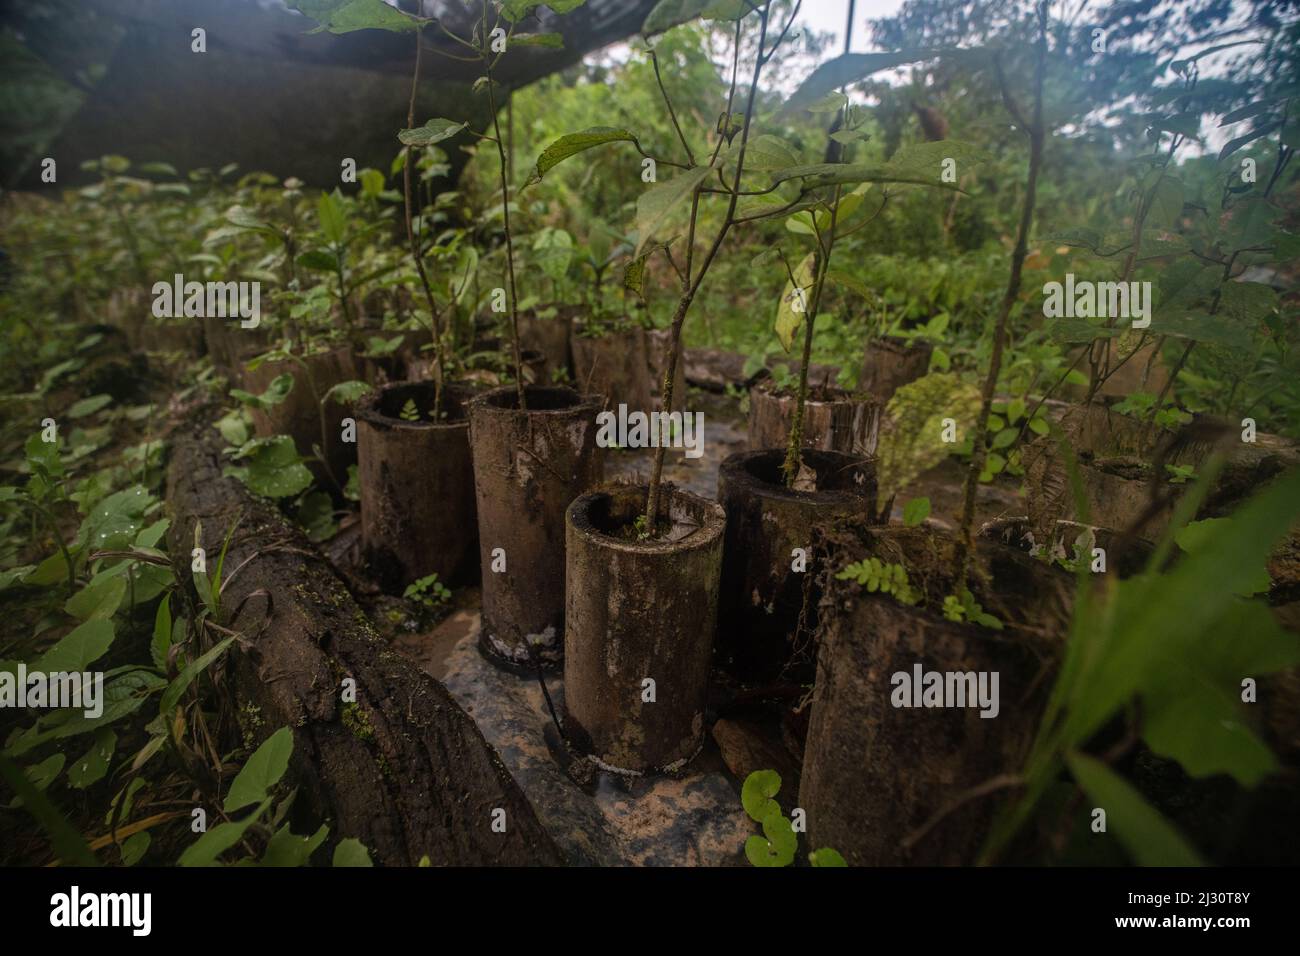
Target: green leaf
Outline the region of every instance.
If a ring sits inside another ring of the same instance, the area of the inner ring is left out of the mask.
[[[115,629],[112,621],[104,618],[93,618],[84,622],[62,638],[31,665],[31,670],[69,673],[86,671],[89,665],[104,655],[113,643],[115,636]]]
[[[173,621],[170,610],[170,595],[166,595],[160,603],[155,616],[155,621],[150,648],[151,658],[157,670],[162,673],[166,672],[167,659],[172,643]]]
[[[64,610],[83,621],[100,618],[105,619],[111,618],[116,612],[126,596],[128,582],[123,575],[100,574],[65,602]]]
[[[259,495],[271,498],[291,497],[302,492],[312,484],[312,473],[302,462],[292,438],[283,435],[255,441],[248,455],[249,464],[242,468],[229,467],[226,472],[242,480],[250,490]]]
[[[127,838],[120,846],[121,865],[128,867],[133,866],[141,860],[150,847],[152,838],[148,831],[140,831]]]
[[[393,32],[405,32],[417,29],[417,22],[405,13],[381,0],[289,0],[287,5],[321,24],[312,33],[326,30],[335,34],[343,34],[364,29],[381,29]]]
[[[1099,760],[1074,751],[1065,758],[1075,779],[1096,805],[1105,810],[1108,829],[1113,829],[1117,838],[1139,866],[1201,866],[1203,862],[1197,853],[1167,819],[1145,801],[1140,793]]]
[[[96,504],[79,528],[77,541],[80,546],[87,546],[97,550],[120,550],[129,548],[144,525],[143,514],[157,501],[141,486],[135,485],[108,496]]]
[[[322,402],[332,401],[343,404],[350,404],[372,391],[372,386],[365,382],[353,380],[339,383],[330,388],[322,398]]]
[[[848,97],[837,89],[829,92],[804,108],[808,111],[815,114],[836,113],[841,112],[848,101]]]
[[[798,154],[792,146],[780,138],[770,134],[762,134],[751,139],[746,146],[745,157],[745,171],[767,171],[778,170],[797,165],[800,161]],[[735,159],[739,153],[739,140],[728,150],[728,158]]]
[[[243,404],[258,408],[264,411],[283,403],[292,391],[295,385],[295,380],[292,374],[284,373],[275,377],[261,395],[255,395],[240,389],[232,389],[230,394]]]
[[[931,503],[929,497],[917,497],[909,500],[904,507],[903,516],[905,526],[910,527],[920,526],[931,514]]]
[[[335,272],[338,262],[335,256],[322,250],[310,250],[299,255],[295,261],[298,266],[308,270]]]
[[[1045,328],[1048,335],[1053,341],[1063,344],[1086,344],[1100,338],[1110,338],[1122,333],[1123,328],[1111,328],[1093,324],[1082,318],[1059,318],[1047,322]]]
[[[827,847],[810,853],[809,858],[810,864],[815,867],[834,867],[839,868],[848,867],[842,855],[832,848]]]
[[[160,703],[159,712],[168,718],[183,694],[196,677],[216,660],[223,655],[235,639],[232,635],[224,639],[198,658],[188,663],[167,687]]]
[[[690,199],[694,192],[714,171],[711,167],[703,166],[681,172],[671,180],[654,186],[642,193],[637,202],[636,225],[638,240],[634,255],[639,255],[646,244],[660,237],[660,232],[664,230],[672,214]]]
[[[780,790],[782,782],[780,774],[773,770],[761,770],[750,773],[742,785],[741,800],[746,813],[754,820],[761,823],[772,812],[780,813],[780,807],[773,799]]]
[[[268,867],[297,867],[305,865],[315,851],[326,839],[330,828],[326,825],[321,825],[314,835],[307,837],[294,835],[290,830],[290,824],[286,823],[271,837],[259,864]]]
[[[804,321],[811,296],[811,290],[815,280],[815,253],[809,253],[794,271],[794,278],[797,286],[787,278],[778,307],[774,329],[784,349],[788,352],[792,347],[794,336]]]
[[[103,778],[107,771],[116,746],[117,734],[109,728],[103,728],[97,731],[89,751],[80,758],[75,760],[68,768],[67,775],[70,786],[77,789],[85,789]]]
[[[88,416],[102,409],[113,401],[112,395],[100,394],[76,402],[68,409],[67,414],[68,418],[76,419]]]
[[[541,153],[536,162],[534,170],[525,186],[530,185],[540,181],[545,174],[565,159],[591,148],[613,142],[636,142],[636,137],[626,129],[601,126],[595,126],[579,132],[565,135],[554,141]]]
[[[415,147],[424,147],[431,146],[451,138],[467,128],[469,124],[462,122],[458,123],[446,118],[430,118],[423,126],[410,129],[403,130],[398,133],[398,140],[404,144]]]
[[[355,838],[345,838],[339,842],[334,851],[333,862],[333,867],[369,867],[373,866],[368,850],[361,841]]]
[[[1250,333],[1239,325],[1229,322],[1223,317],[1200,310],[1167,313],[1163,312],[1152,322],[1153,330],[1158,328],[1159,334],[1192,341],[1212,344],[1241,351],[1248,351],[1252,345]]]
[[[564,43],[562,34],[556,33],[542,33],[538,34],[514,34],[508,42],[513,45],[535,46],[556,49],[564,49]]]
[[[877,507],[882,506],[925,471],[944,460],[954,446],[941,440],[944,419],[950,417],[956,420],[959,436],[963,436],[973,426],[979,405],[979,391],[972,385],[964,382],[955,374],[932,372],[899,388],[888,404],[877,449],[878,486]]]
[[[722,20],[733,20],[741,18],[748,11],[748,7],[743,6],[734,0],[660,0],[648,15],[641,28],[642,35],[649,36],[664,32],[674,27],[699,17]]]
[[[1203,520],[1190,522],[1175,533],[1175,541],[1183,552],[1197,553],[1212,545],[1217,536],[1226,532],[1231,519],[1225,518],[1209,518]],[[1248,580],[1236,593],[1245,597],[1269,591],[1271,582],[1266,560],[1260,559]]]
[[[322,233],[329,242],[337,246],[341,245],[346,235],[346,215],[343,201],[337,192],[322,192],[317,203],[317,214]]]
[[[746,855],[752,865],[763,867],[784,867],[793,862],[797,847],[797,836],[794,832],[790,821],[777,809],[769,813],[762,821],[763,837],[752,836],[746,841],[745,848]]]
[[[250,826],[260,818],[262,814],[269,806],[271,801],[267,798],[254,811],[240,821],[225,822],[206,832],[192,845],[183,852],[178,862],[182,867],[219,865],[218,859],[222,853],[236,845]]]
[[[249,758],[232,783],[223,805],[225,812],[230,813],[249,805],[263,801],[272,787],[283,777],[293,750],[293,734],[290,727],[282,727],[264,741]]]

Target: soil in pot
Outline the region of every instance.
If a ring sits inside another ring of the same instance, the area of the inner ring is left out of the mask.
[[[1004,792],[965,802],[935,823],[934,817],[958,797],[1000,775],[1018,773],[1036,733],[1068,626],[1073,584],[1070,574],[997,542],[978,538],[971,562],[970,589],[985,612],[999,620],[1001,629],[947,620],[939,610],[955,586],[956,540],[927,528],[873,528],[857,526],[828,539],[816,680],[799,797],[807,816],[810,847],[834,846],[850,865],[969,865],[975,860]],[[846,565],[869,558],[906,568],[914,605],[837,575]]]
[[[816,473],[816,490],[798,491],[786,488],[781,470],[786,452],[781,448],[735,453],[723,461],[719,473],[719,499],[727,517],[720,603],[722,615],[715,655],[722,666],[745,681],[769,681],[783,675],[791,680],[811,678],[815,657],[814,637],[820,591],[815,579],[822,556],[813,543],[817,533],[845,521],[875,521],[877,488],[874,461],[831,451],[805,450],[802,463]],[[806,554],[797,571],[795,549],[803,549]]]
[[[908,341],[892,338],[875,338],[869,342],[866,348],[858,385],[860,391],[886,404],[897,389],[925,375],[928,369],[933,348],[931,344],[918,340]]]
[[[607,331],[597,337],[585,334],[585,324],[575,321],[571,337],[575,382],[583,392],[605,395],[607,409],[614,410],[625,404],[629,412],[638,411],[650,412],[656,408],[652,394],[646,332],[642,327],[636,326]]]
[[[1015,516],[988,522],[979,531],[980,536],[1017,548],[1038,559],[1072,570],[1081,565],[1092,568],[1099,556],[1103,561],[1105,571],[1115,570],[1122,579],[1139,573],[1144,569],[1152,551],[1149,544],[1138,539],[1128,538],[1108,528],[1090,526],[1071,521],[1058,521],[1047,535],[1036,535],[1027,516]],[[1104,554],[1095,557],[1093,549],[1100,549]]]
[[[292,437],[299,452],[305,459],[313,456],[313,445],[321,446],[334,481],[330,482],[319,463],[314,460],[308,462],[317,478],[332,487],[336,483],[340,488],[346,483],[348,466],[356,461],[356,443],[343,441],[343,419],[351,416],[351,407],[331,400],[326,401],[322,409],[318,396],[324,396],[334,385],[358,379],[352,348],[345,346],[308,354],[299,361],[286,359],[263,362],[253,370],[244,367],[241,387],[252,394],[262,394],[279,374],[291,374],[294,379],[294,387],[282,403],[265,410],[253,408],[251,414],[256,434],[261,438],[283,433]],[[256,356],[245,353],[245,360]]]
[[[443,415],[433,415],[434,385],[430,382],[401,382],[381,388],[357,402],[356,414],[363,553],[371,574],[384,590],[395,593],[416,579],[435,573],[446,584],[473,583],[478,574],[477,517],[465,405],[471,394],[468,389],[449,386],[443,394]]]
[[[563,655],[565,583],[565,510],[574,499],[598,485],[603,478],[603,450],[596,444],[596,416],[604,404],[601,396],[583,396],[568,387],[530,386],[525,389],[526,412],[519,409],[516,388],[512,384],[483,393],[469,403],[470,437],[475,479],[483,595],[480,648],[491,660],[508,666],[529,667],[534,657],[545,666],[556,667]]]
[[[645,509],[647,490],[644,486],[611,486],[580,496],[567,512],[567,589],[565,629],[565,729],[572,742],[606,769],[627,773],[678,770],[699,752],[704,740],[706,699],[713,637],[717,614],[725,514],[718,504],[673,488],[664,488],[671,530],[655,540],[639,540],[635,524]]]
[[[805,404],[802,440],[803,448],[839,452],[860,457],[874,454],[878,441],[883,403],[873,398],[855,397],[846,390],[833,387],[811,388]],[[748,425],[749,449],[754,450],[786,447],[797,402],[796,392],[788,388],[776,388],[769,382],[761,382],[751,389]]]

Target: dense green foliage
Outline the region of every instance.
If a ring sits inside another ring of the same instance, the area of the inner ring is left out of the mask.
[[[220,402],[229,473],[285,508],[315,541],[330,538],[357,494],[356,475],[331,472],[325,426],[310,453],[285,434],[258,435],[254,420],[308,390],[313,408],[359,400],[375,383],[351,379],[317,388],[307,359],[343,345],[376,365],[400,353],[438,363],[445,380],[524,381],[519,355],[505,354],[518,313],[585,305],[593,332],[631,322],[662,329],[692,305],[682,291],[699,277],[686,343],[743,352],[752,371],[786,356],[837,367],[836,385],[856,386],[866,345],[887,337],[933,345],[928,374],[894,394],[880,454],[880,504],[896,497],[910,526],[925,522],[932,504],[908,491],[923,472],[980,448],[978,479],[1022,492],[1025,444],[1048,434],[1046,398],[1114,397],[1116,411],[1168,427],[1202,413],[1258,423],[1259,431],[1300,438],[1300,313],[1295,296],[1300,98],[1295,19],[1248,2],[1218,57],[1206,56],[1228,21],[1227,3],[1115,4],[1094,22],[1050,20],[1051,59],[1042,92],[1047,135],[1033,229],[985,434],[971,435],[1021,213],[1028,157],[1011,103],[1030,101],[1035,20],[1030,4],[913,0],[870,32],[882,59],[827,58],[827,39],[797,30],[767,50],[749,32],[756,19],[785,25],[798,6],[785,0],[761,6],[684,3],[680,26],[662,10],[642,38],[518,91],[493,81],[489,26],[503,22],[512,42],[553,43],[526,28],[531,3],[492,4],[469,47],[484,69],[478,92],[498,106],[491,131],[421,116],[393,142],[394,162],[330,190],[231,167],[186,170],[109,155],[85,165],[94,183],[57,194],[4,196],[0,384],[0,598],[7,614],[0,669],[104,670],[105,709],[93,719],[71,709],[5,720],[0,773],[49,836],[33,837],[13,813],[0,820],[6,861],[304,864],[328,835],[288,832],[293,795],[281,783],[293,738],[233,709],[219,677],[235,635],[222,604],[223,554],[196,565],[163,549],[169,523],[159,499],[168,422],[203,401]],[[1270,547],[1297,518],[1295,476],[1283,479],[1223,523],[1175,526],[1143,575],[1093,589],[1081,565],[1075,620],[1047,720],[988,852],[996,857],[1068,773],[1087,795],[1159,821],[1089,745],[1103,728],[1142,707],[1141,740],[1197,777],[1220,773],[1251,787],[1277,767],[1272,753],[1234,718],[1234,675],[1270,672],[1296,662],[1294,637],[1278,628],[1258,595]],[[191,355],[195,319],[145,317],[153,284],[172,278],[263,284],[259,347],[237,364],[282,370],[257,391],[234,387],[212,361]],[[1045,285],[1075,279],[1152,283],[1149,330],[1102,318],[1045,316]],[[798,846],[772,774],[744,782],[744,808],[763,829],[744,849],[755,865],[788,865]],[[435,29],[385,4],[315,0],[294,5],[332,31]],[[1115,825],[1136,862],[1192,861],[1198,854],[1163,823],[1135,831]],[[911,606],[918,601],[904,567],[867,559],[839,573]],[[936,610],[952,621],[1001,627],[961,586]],[[415,612],[441,609],[452,594],[434,575],[407,588]],[[62,113],[69,105],[34,63],[14,66]],[[194,840],[187,806],[221,807],[222,821]],[[122,353],[127,321],[140,320],[142,360]],[[745,66],[769,57],[747,113]],[[446,181],[451,149],[473,156],[460,182]],[[365,848],[344,839],[334,863],[368,863]],[[442,416],[438,400],[399,413],[410,422]],[[1194,705],[1173,678],[1213,689]],[[949,446],[932,440],[947,419],[963,437]],[[820,849],[814,865],[842,864],[834,850]],[[1220,633],[1243,636],[1231,652],[1213,640]],[[1209,463],[1188,494],[1207,494]]]

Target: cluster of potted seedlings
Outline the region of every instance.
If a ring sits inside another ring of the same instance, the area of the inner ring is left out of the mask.
[[[284,374],[296,383],[286,399],[253,408],[259,435],[290,434],[329,488],[342,494],[355,448],[364,553],[375,580],[394,590],[425,576],[482,586],[481,652],[504,667],[530,673],[563,668],[566,737],[605,769],[632,774],[678,770],[704,745],[709,678],[716,666],[758,687],[780,679],[814,685],[800,796],[813,846],[835,846],[851,863],[968,862],[988,824],[991,804],[975,801],[904,852],[896,838],[935,811],[937,795],[972,788],[1014,765],[1034,736],[1045,702],[1044,664],[1059,653],[1070,615],[1069,574],[1025,552],[1048,541],[1073,543],[1083,525],[1157,533],[1175,498],[1150,515],[1146,482],[1113,462],[1122,453],[1174,467],[1204,452],[1092,400],[1056,413],[1091,472],[1092,517],[1072,511],[1058,439],[1043,436],[1029,471],[1031,514],[977,534],[973,512],[1008,326],[1020,289],[1047,126],[1041,113],[1046,31],[1037,45],[1033,102],[1026,109],[1010,91],[1004,101],[1029,142],[1029,169],[1010,279],[994,328],[993,352],[973,418],[952,410],[975,438],[957,529],[890,524],[903,468],[882,476],[875,457],[909,403],[927,395],[936,415],[959,393],[932,373],[927,341],[876,336],[868,346],[856,395],[833,388],[810,373],[813,330],[838,237],[868,224],[884,205],[868,187],[901,184],[945,188],[939,160],[967,154],[961,144],[940,142],[879,167],[845,160],[863,117],[843,93],[806,83],[794,101],[830,115],[839,134],[824,163],[771,165],[776,137],[764,137],[763,164],[747,165],[760,76],[792,25],[763,3],[736,8],[735,57],[754,50],[747,83],[733,79],[711,155],[697,155],[683,135],[672,179],[648,186],[639,211],[629,286],[655,255],[685,260],[670,328],[653,334],[635,325],[602,335],[591,310],[565,304],[519,309],[504,139],[497,122],[494,36],[519,44],[517,4],[487,7],[472,39],[456,38],[481,64],[494,126],[479,138],[498,152],[504,229],[503,338],[511,374],[493,388],[457,364],[454,305],[434,294],[424,217],[411,195],[416,153],[468,130],[444,118],[415,126],[414,94],[405,143],[405,227],[422,292],[404,294],[423,306],[429,326],[400,347],[411,378],[346,346],[266,357],[249,369],[220,326],[209,331],[209,352],[241,375],[245,391],[264,396]],[[800,217],[813,244],[795,263],[776,251],[789,276],[776,327],[787,347],[802,346],[797,388],[755,387],[751,395],[749,449],[722,461],[716,502],[663,482],[666,441],[657,444],[648,482],[606,486],[596,416],[609,407],[682,409],[682,327],[730,230],[768,216]],[[919,661],[931,670],[999,672],[1006,708],[995,722],[961,710],[922,721],[890,706],[882,676]],[[645,151],[631,131],[596,127],[562,137],[538,157],[534,179],[584,150],[615,145]],[[798,187],[764,212],[740,202],[760,176]],[[340,264],[337,306],[347,309],[346,230],[339,225],[332,251]],[[446,26],[393,10],[423,51],[423,34]],[[910,59],[883,53],[835,85]],[[910,768],[863,786],[864,774],[883,761]],[[706,230],[698,210],[706,202],[722,207]],[[337,436],[347,418],[355,418],[355,446]],[[646,34],[675,25],[655,12]],[[362,394],[350,382],[391,380]]]

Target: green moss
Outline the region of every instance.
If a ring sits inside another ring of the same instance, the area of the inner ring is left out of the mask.
[[[374,728],[362,709],[355,703],[346,703],[342,704],[342,720],[344,725],[357,739],[372,743],[375,738]]]

